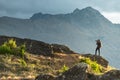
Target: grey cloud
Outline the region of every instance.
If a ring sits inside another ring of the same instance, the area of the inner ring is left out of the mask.
[[[119,0],[111,0],[107,1],[103,0],[0,0],[0,16],[11,16],[9,15],[16,17],[24,17],[26,18],[35,13],[41,12],[46,13],[50,13],[54,14],[59,13],[65,13],[72,12],[75,8],[79,8],[79,9],[89,6],[91,6],[98,9],[102,11],[120,11]]]
[[[101,0],[92,0],[91,2],[90,0],[90,5],[91,3],[93,7],[94,6],[102,10],[103,11],[110,12],[114,12],[112,11],[116,12],[120,11],[120,5],[119,7],[120,0],[107,0],[109,1]]]

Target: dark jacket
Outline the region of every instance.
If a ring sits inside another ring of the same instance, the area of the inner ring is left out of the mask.
[[[97,48],[101,48],[101,41],[99,40],[96,41]]]

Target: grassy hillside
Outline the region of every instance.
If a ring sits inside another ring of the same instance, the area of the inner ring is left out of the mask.
[[[82,55],[73,53],[69,54],[61,53],[52,53],[52,56],[38,55],[28,53],[25,48],[25,44],[20,46],[18,46],[16,41],[12,39],[13,40],[9,40],[0,46],[0,73],[0,79],[23,79],[27,78],[30,79],[34,79],[37,75],[42,74],[50,74],[54,76],[56,76],[67,70],[75,65],[80,62],[84,62],[91,66],[93,69],[89,70],[92,72],[95,72],[93,71],[104,73],[108,69],[100,66],[100,70],[98,70],[99,68],[99,64],[96,63],[96,61],[92,61],[88,58],[82,57]]]
[[[56,53],[54,58],[53,56],[52,58],[47,56],[33,55],[34,54],[25,53],[25,60],[23,60],[19,57],[12,55],[0,55],[0,73],[1,71],[0,75],[1,75],[0,77],[3,78],[35,78],[37,75],[42,74],[47,74],[47,73],[49,74],[58,75],[61,68],[65,65],[71,67],[76,64],[79,60],[75,57],[78,57],[78,55],[72,54],[68,54],[70,55],[59,53],[60,54]]]

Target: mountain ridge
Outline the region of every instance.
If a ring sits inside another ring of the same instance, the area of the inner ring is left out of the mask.
[[[89,17],[89,16],[93,16],[98,15],[96,16],[100,15],[98,16],[106,18],[102,15],[101,15],[99,11],[91,7],[85,7],[87,8],[80,9],[76,8],[73,12],[65,14],[53,14],[55,15],[51,14],[44,14],[40,12],[35,14],[33,14],[33,16],[29,19],[35,19],[33,20],[38,19],[42,19],[47,18],[47,19],[51,17],[55,17],[58,18],[56,17],[61,18],[59,17],[63,18],[63,19],[68,17],[69,20],[72,16],[73,17],[77,16],[77,17],[81,16],[85,16]],[[112,23],[109,21],[108,21],[108,22]],[[92,15],[92,14],[93,14],[94,15]],[[82,18],[81,17],[81,19],[82,19]]]

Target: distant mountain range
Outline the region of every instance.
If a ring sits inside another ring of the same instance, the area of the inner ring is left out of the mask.
[[[120,66],[117,61],[113,61],[113,59],[119,60],[120,56],[119,51],[120,53],[120,48],[119,50],[120,44],[120,37],[119,39],[120,31],[120,24],[114,24],[104,17],[98,10],[94,9],[91,7],[86,7],[86,8],[79,10],[81,9],[76,9],[72,12],[67,14],[55,14],[57,15],[38,13],[34,14],[30,19],[22,19],[7,17],[0,17],[0,35],[14,36],[17,37],[24,38],[28,38],[42,41],[50,43],[57,43],[64,44],[68,46],[73,50],[77,52],[84,53],[94,53],[95,47],[96,47],[95,40],[97,39],[101,39],[103,46],[102,44],[102,48],[101,55],[106,57],[109,61],[113,65],[120,68]]]

